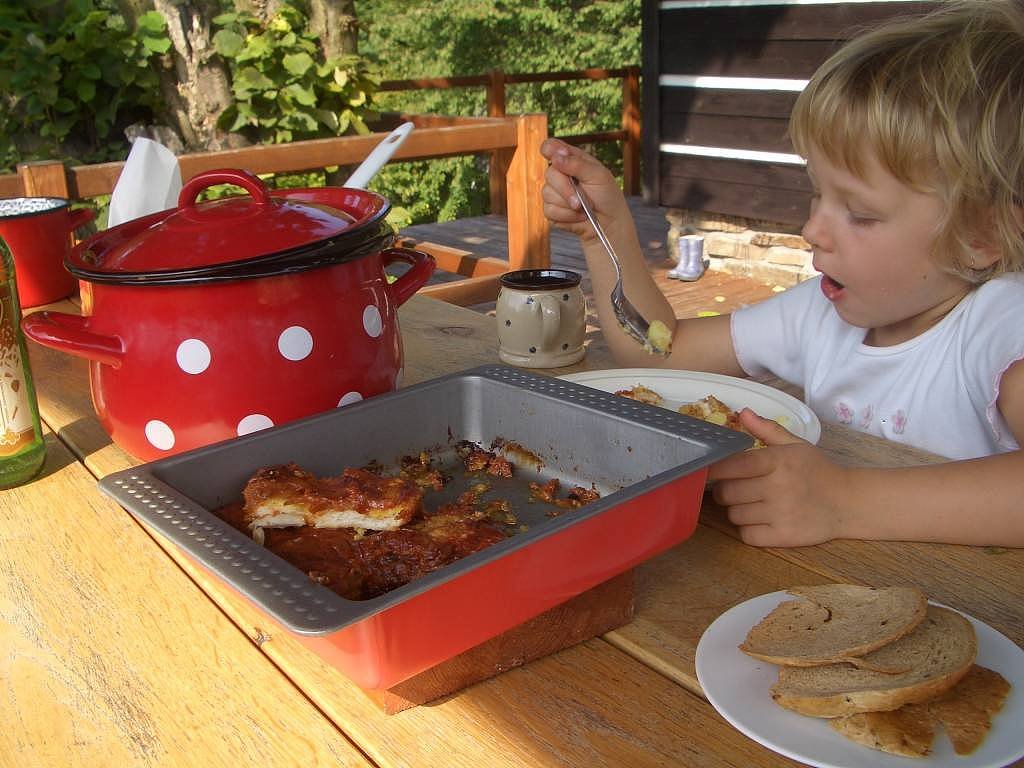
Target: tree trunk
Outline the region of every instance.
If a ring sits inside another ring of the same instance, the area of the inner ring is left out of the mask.
[[[179,134],[188,150],[198,151],[240,146],[247,143],[242,136],[221,130],[216,125],[217,118],[232,101],[230,73],[226,64],[215,51],[212,42],[212,18],[220,11],[216,0],[118,0],[119,9],[133,28],[138,16],[149,10],[157,10],[167,22],[167,32],[172,44],[171,50],[160,58],[157,68],[168,121]]]
[[[274,16],[280,3],[279,0],[235,0],[234,3],[236,10],[249,12],[265,23]]]
[[[357,21],[354,0],[309,0],[309,30],[319,37],[322,50],[326,58],[358,53],[357,34]]]

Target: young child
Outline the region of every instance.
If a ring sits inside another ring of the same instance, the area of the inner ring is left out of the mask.
[[[937,541],[979,545],[1024,546],[1024,279],[1024,5],[1018,0],[966,0],[944,3],[926,17],[891,23],[852,40],[820,68],[796,102],[789,128],[795,146],[805,159],[815,195],[803,234],[813,247],[813,265],[822,275],[729,316],[675,320],[673,310],[648,273],[626,203],[610,172],[588,154],[552,139],[541,150],[551,163],[542,195],[550,222],[580,235],[592,280],[596,307],[609,346],[621,366],[664,366],[742,376],[773,375],[803,387],[808,404],[821,418],[946,456],[952,462],[908,468],[874,469],[839,466],[777,424],[744,409],[741,423],[769,446],[730,457],[712,466],[713,494],[750,545],[805,546],[837,538]],[[675,330],[669,358],[651,355],[619,328],[609,303],[614,271],[570,187],[569,175],[577,177],[622,261],[624,292],[648,320],[660,320]]]

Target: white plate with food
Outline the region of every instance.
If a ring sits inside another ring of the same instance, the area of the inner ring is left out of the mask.
[[[770,697],[769,690],[778,677],[778,667],[747,655],[738,649],[752,627],[783,601],[793,599],[793,594],[778,591],[747,600],[722,614],[704,632],[696,650],[696,670],[699,681],[709,701],[727,721],[747,736],[774,751],[805,764],[822,768],[891,768],[919,765],[923,768],[1000,768],[1024,756],[1024,743],[1019,724],[1024,721],[1024,652],[1008,638],[982,622],[964,614],[974,627],[978,645],[976,663],[1000,673],[1012,686],[1001,711],[992,718],[992,727],[979,747],[970,755],[957,755],[945,734],[940,731],[934,740],[931,755],[918,759],[896,756],[857,744],[832,729],[826,719],[801,715],[777,705]]]
[[[699,401],[711,394],[735,412],[748,407],[760,416],[777,421],[795,435],[812,443],[817,443],[821,433],[821,425],[817,416],[801,401],[782,391],[754,381],[717,374],[689,371],[634,368],[625,368],[583,372],[561,376],[565,380],[613,393],[634,388],[639,385],[655,392],[662,397],[661,406],[676,411],[683,405]]]

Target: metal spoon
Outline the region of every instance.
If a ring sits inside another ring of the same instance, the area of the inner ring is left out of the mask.
[[[584,196],[576,178],[570,175],[570,181],[583,211],[609,256],[615,269],[616,281],[611,293],[611,301],[614,312],[621,327],[636,340],[645,346],[648,351],[666,355],[670,352],[668,348],[662,349],[653,344],[650,334],[651,324],[645,319],[624,294],[622,286],[622,274],[620,262],[611,244]]]

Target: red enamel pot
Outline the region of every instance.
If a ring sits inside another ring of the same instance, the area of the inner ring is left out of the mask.
[[[118,225],[81,242],[68,256],[65,266],[81,281],[83,316],[44,311],[24,317],[22,326],[34,341],[90,360],[91,397],[102,425],[121,448],[147,461],[286,422],[396,389],[403,371],[403,350],[396,312],[431,276],[435,261],[426,253],[391,247],[395,235],[384,219],[390,207],[385,197],[360,189],[334,187],[269,191],[256,176],[240,170],[218,170],[196,176],[182,189],[177,207]],[[196,198],[208,186],[225,183],[239,185],[249,194],[200,203]],[[384,267],[402,261],[410,267],[391,283]]]

